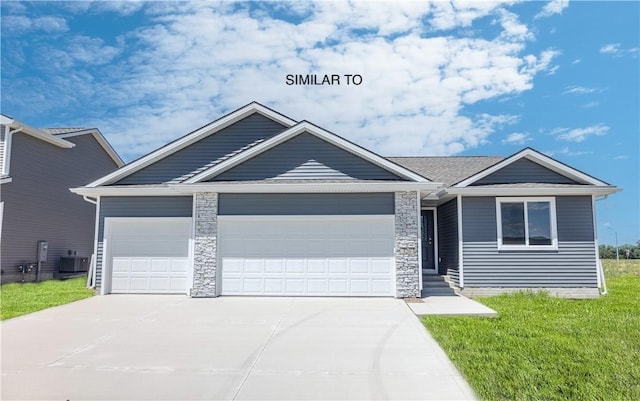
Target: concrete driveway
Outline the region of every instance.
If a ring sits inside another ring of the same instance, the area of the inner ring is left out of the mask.
[[[130,295],[96,297],[1,323],[2,399],[58,399],[62,400],[93,399],[151,399],[156,400],[235,399],[239,400],[378,399],[474,399],[473,393],[443,352],[403,301],[391,299],[298,298],[243,298],[192,299],[184,296]]]

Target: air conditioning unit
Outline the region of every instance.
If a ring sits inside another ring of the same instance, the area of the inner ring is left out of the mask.
[[[60,262],[59,273],[70,273],[87,272],[89,267],[89,257],[71,256],[64,256],[60,258]]]

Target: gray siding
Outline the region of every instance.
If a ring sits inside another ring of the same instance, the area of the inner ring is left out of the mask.
[[[219,207],[218,214],[223,215],[363,215],[394,214],[394,193],[342,193],[330,194],[323,193],[319,194],[219,194]]]
[[[487,176],[472,184],[473,185],[503,184],[516,183],[546,183],[569,184],[581,184],[577,182],[544,167],[527,159],[522,158],[503,168]]]
[[[203,166],[226,155],[230,154],[251,143],[269,138],[283,131],[286,127],[272,120],[257,113],[254,113],[246,118],[215,133],[177,152],[118,181],[113,185],[150,184],[167,182],[190,173]]]
[[[459,249],[457,223],[457,200],[453,199],[437,208],[438,234],[438,240],[439,274],[445,274],[457,272],[459,263],[458,250]]]
[[[98,246],[96,260],[96,278],[96,287],[101,287],[101,276],[103,253],[104,229],[104,219],[107,217],[192,217],[193,198],[190,196],[163,196],[161,197],[100,197],[100,204],[98,238]]]
[[[22,263],[35,262],[37,240],[49,241],[48,260],[42,267],[43,277],[49,279],[58,268],[60,256],[66,255],[68,250],[77,251],[79,256],[90,256],[93,252],[93,242],[95,218],[95,205],[85,202],[81,197],[70,192],[69,188],[84,185],[112,171],[117,167],[115,163],[104,151],[91,134],[67,138],[76,144],[75,148],[65,149],[47,143],[25,134],[17,134],[12,136],[11,169],[12,182],[2,185],[0,198],[4,203],[1,255],[2,282],[21,280],[16,267]],[[35,274],[31,273],[25,279],[30,280],[35,279]]]
[[[595,245],[593,239],[593,226],[591,204],[591,198],[587,196],[556,196],[556,208],[558,239],[558,251],[497,251],[497,234],[495,197],[473,197],[463,198],[463,251],[465,287],[566,287],[593,287],[597,285],[595,261]]]
[[[276,179],[365,179],[388,180],[404,180],[390,172],[334,145],[308,133],[303,133],[213,178],[212,181],[251,180]]]
[[[0,125],[0,175],[3,171],[4,167],[4,161],[6,145],[5,129],[5,125]]]

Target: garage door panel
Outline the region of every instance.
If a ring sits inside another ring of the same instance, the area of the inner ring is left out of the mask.
[[[313,218],[315,216],[295,217],[272,216],[230,217],[226,216],[219,219],[219,251],[222,281],[222,294],[275,295],[304,295],[325,296],[329,295],[392,296],[394,277],[394,216],[348,216]],[[251,268],[256,260],[262,260],[262,269]]]
[[[191,218],[170,219],[160,218],[124,218],[108,222],[107,239],[111,278],[111,293],[185,293],[187,286],[187,280],[189,261],[189,241],[191,230]]]

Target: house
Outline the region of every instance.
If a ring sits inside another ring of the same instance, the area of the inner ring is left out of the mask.
[[[42,280],[51,278],[58,273],[62,257],[70,256],[65,265],[71,272],[86,270],[92,253],[95,222],[95,205],[86,202],[81,198],[69,192],[69,188],[85,184],[121,167],[124,163],[97,129],[68,128],[64,129],[38,129],[1,114],[0,127],[0,204],[1,282]],[[42,261],[38,269],[38,249],[42,250]],[[24,274],[18,269],[23,266]]]
[[[460,293],[473,295],[490,294],[524,288],[547,289],[560,296],[598,297],[598,257],[594,205],[596,198],[614,193],[617,188],[529,148],[506,158],[482,157],[440,157],[384,158],[307,121],[296,121],[257,103],[251,103],[182,137],[73,192],[97,201],[96,281],[101,293],[183,293],[195,298],[224,295],[364,296],[419,297],[423,289],[423,275],[446,275]]]

